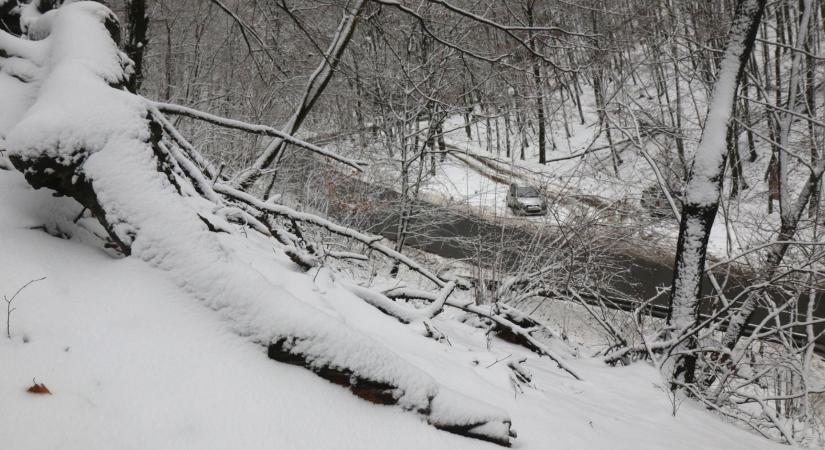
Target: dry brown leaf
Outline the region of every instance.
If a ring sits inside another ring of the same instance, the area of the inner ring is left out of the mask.
[[[42,383],[38,383],[34,382],[32,386],[27,389],[27,392],[34,394],[43,395],[47,394],[52,395],[52,394],[48,388]]]

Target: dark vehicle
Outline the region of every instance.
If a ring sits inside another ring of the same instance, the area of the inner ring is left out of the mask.
[[[547,211],[547,205],[546,201],[535,188],[512,183],[509,188],[506,200],[507,206],[512,210],[515,215],[545,215]]]

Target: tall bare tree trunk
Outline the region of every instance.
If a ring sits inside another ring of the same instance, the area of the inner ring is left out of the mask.
[[[541,63],[537,58],[533,58],[532,66],[532,70],[535,92],[536,109],[538,129],[539,163],[544,165],[547,161],[546,152],[546,129],[545,120],[543,80],[541,67]],[[536,2],[533,0],[528,0],[525,10],[528,21],[528,26],[533,27],[535,22],[534,17],[534,10]],[[538,49],[535,41],[536,35],[530,31],[530,47],[535,53]]]
[[[710,102],[708,115],[688,178],[682,213],[667,322],[672,335],[681,337],[695,326],[698,317],[700,288],[703,275],[708,239],[718,208],[728,150],[726,143],[727,130],[732,119],[736,92],[754,44],[757,30],[762,17],[766,0],[738,0],[726,48]],[[692,384],[695,380],[696,353],[697,343],[695,334],[681,341],[673,350],[677,355],[673,370],[673,380]]]
[[[149,18],[146,9],[146,0],[126,0],[125,4],[126,10],[126,33],[124,45],[124,49],[127,55],[134,63],[133,71],[127,84],[127,88],[132,92],[138,92],[141,86],[143,79],[143,59],[148,42],[148,34]]]

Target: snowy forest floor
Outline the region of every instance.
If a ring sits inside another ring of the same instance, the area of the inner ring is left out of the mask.
[[[220,319],[155,269],[133,258],[117,259],[82,239],[61,240],[42,231],[64,228],[70,201],[32,190],[18,173],[0,170],[0,203],[5,207],[0,223],[0,293],[8,296],[29,280],[48,277],[21,292],[11,319],[11,339],[0,338],[0,400],[5,414],[0,426],[2,448],[14,450],[61,449],[137,449],[230,448],[351,449],[388,448],[431,449],[494,448],[498,446],[439,431],[399,408],[372,405],[305,370],[267,360],[265,350],[232,333]],[[732,425],[689,401],[679,401],[676,417],[657,371],[645,363],[613,368],[596,359],[568,357],[568,362],[586,381],[575,381],[546,359],[493,337],[489,344],[485,331],[458,321],[463,317],[449,310],[433,322],[450,338],[450,345],[426,339],[414,326],[399,328],[397,323],[350,295],[342,295],[321,276],[286,270],[275,260],[272,278],[309,302],[329,302],[342,321],[379,340],[448,387],[507,410],[519,435],[514,448],[652,448],[780,448],[775,444]],[[507,361],[522,361],[534,378],[517,393]],[[34,381],[47,385],[53,395],[32,395],[25,391]],[[554,342],[555,349],[564,350],[567,344]]]

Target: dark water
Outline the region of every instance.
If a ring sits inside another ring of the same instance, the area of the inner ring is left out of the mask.
[[[449,258],[489,263],[494,261],[503,270],[518,267],[523,261],[525,252],[540,252],[543,246],[553,245],[555,229],[529,221],[509,220],[496,222],[471,214],[465,206],[448,207],[420,201],[407,210],[409,217],[413,217],[405,245],[413,248]],[[594,271],[621,271],[623,276],[610,277],[609,288],[619,292],[608,306],[632,311],[639,305],[633,301],[647,300],[659,294],[647,310],[650,315],[661,318],[667,317],[668,289],[672,282],[673,255],[666,255],[638,248],[616,245],[600,252],[595,260],[589,261]],[[358,227],[394,240],[400,218],[399,193],[349,178],[338,182],[350,192],[357,192],[382,202],[383,208],[366,208],[364,213],[358,215]],[[728,299],[732,299],[741,293],[751,277],[746,274],[725,275],[719,272],[718,278]],[[331,204],[328,214],[340,220],[352,219],[352,212]],[[821,292],[816,301],[815,313],[817,317],[825,317],[825,296]],[[768,312],[763,308],[757,310],[751,318],[751,326],[759,323]],[[825,357],[825,336],[818,338],[816,352]],[[705,301],[700,313],[704,315],[712,313],[714,305]],[[703,282],[703,295],[710,295],[713,291],[710,283],[706,278]],[[808,299],[803,297],[799,303],[799,311],[805,311]],[[825,324],[816,324],[815,333],[824,332]],[[580,255],[572,255],[578,262],[582,263]]]

